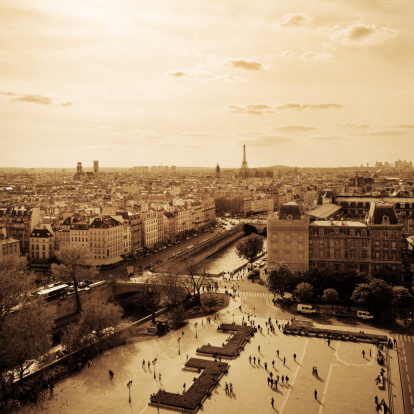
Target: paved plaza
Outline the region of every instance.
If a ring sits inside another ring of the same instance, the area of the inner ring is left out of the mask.
[[[384,398],[388,405],[388,389],[379,390],[374,381],[381,368],[375,360],[377,349],[372,344],[331,341],[330,347],[325,339],[285,335],[277,329],[274,334],[268,332],[264,322],[278,311],[268,303],[268,298],[263,297],[263,304],[254,308],[264,316],[251,317],[263,328],[262,333],[257,332],[236,360],[228,360],[230,368],[210,397],[206,399],[200,412],[219,414],[261,412],[292,414],[297,413],[315,414],[326,413],[375,413],[374,397]],[[139,339],[132,343],[106,352],[93,360],[92,368],[85,366],[78,374],[57,385],[51,399],[47,396],[43,403],[36,406],[21,408],[20,413],[126,413],[149,414],[157,412],[157,408],[148,406],[149,396],[162,387],[165,391],[182,393],[184,382],[188,390],[197,374],[181,370],[187,357],[196,357],[196,348],[208,343],[220,346],[229,335],[217,332],[218,325],[223,322],[241,324],[243,316],[247,321],[247,313],[239,310],[240,298],[230,301],[229,307],[219,313],[217,319],[208,324],[205,318],[191,319],[186,327],[178,331],[173,331],[159,338]],[[398,363],[395,350],[390,350],[393,367],[393,378],[395,386],[399,381]],[[272,370],[274,378],[278,375],[280,379],[277,390],[269,388],[267,379]],[[226,382],[233,385],[234,394],[230,396],[224,390]],[[128,401],[127,382],[131,380],[131,405]],[[251,304],[246,296],[243,300],[244,310],[249,310]],[[396,404],[401,403],[397,385],[394,390]],[[155,378],[153,364],[149,369],[146,362],[156,359]],[[289,385],[281,383],[282,376],[289,377]],[[319,376],[312,375],[312,369],[316,365]],[[256,364],[249,362],[249,355],[256,358]],[[108,370],[114,371],[113,380],[109,379]],[[160,412],[173,412],[160,407]],[[198,322],[197,337],[194,322]],[[371,328],[374,333],[384,333]],[[274,409],[270,406],[274,397]],[[317,399],[313,396],[316,388]],[[287,320],[277,321],[284,324]],[[293,354],[297,355],[294,362]],[[145,366],[141,365],[144,358]],[[279,359],[276,353],[279,349]],[[178,338],[182,338],[179,345]]]

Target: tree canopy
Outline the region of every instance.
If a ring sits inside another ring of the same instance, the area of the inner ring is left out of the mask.
[[[22,301],[24,300],[26,294],[32,289],[34,289],[34,282],[35,276],[31,273],[29,271],[27,267],[27,259],[24,257],[18,258],[11,257],[0,262],[0,319],[12,308]]]
[[[368,310],[374,314],[379,314],[380,311],[389,309],[392,305],[393,298],[392,289],[385,281],[378,279],[372,279],[367,283],[358,284],[352,294],[351,299],[353,301],[357,304],[367,308]]]
[[[259,254],[263,252],[264,246],[263,237],[256,234],[252,234],[243,238],[237,242],[236,247],[236,253],[238,257],[246,259],[251,264],[253,263]]]
[[[123,312],[122,308],[117,305],[98,298],[95,298],[87,302],[85,302],[77,324],[71,324],[63,335],[62,338],[62,343],[68,350],[72,351],[94,342],[103,336],[105,330],[110,327],[115,329],[120,323]]]
[[[81,304],[78,291],[78,280],[86,279],[94,274],[95,270],[90,264],[92,259],[90,250],[88,247],[78,246],[64,246],[57,251],[56,251],[55,255],[60,264],[52,264],[51,269],[53,276],[57,279],[64,281],[73,283],[76,298],[77,310],[79,313],[81,310]]]
[[[327,303],[332,305],[332,310],[335,303],[337,303],[339,300],[339,295],[336,289],[328,288],[323,291],[322,300]]]
[[[40,299],[24,302],[19,310],[5,317],[0,326],[0,363],[2,370],[19,368],[21,379],[26,370],[50,349],[51,343],[51,330],[53,326],[53,316],[48,311],[44,304]]]
[[[297,301],[302,302],[306,303],[309,302],[313,295],[313,287],[309,283],[303,282],[299,283],[294,291],[294,296],[299,300]]]
[[[277,262],[274,267],[268,269],[267,282],[267,286],[269,291],[275,295],[279,295],[282,299],[286,293],[289,289],[294,275],[292,271],[286,262]]]

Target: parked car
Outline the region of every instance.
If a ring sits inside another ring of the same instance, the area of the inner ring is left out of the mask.
[[[373,319],[374,317],[370,312],[366,311],[358,310],[357,313],[357,318],[364,319]]]
[[[297,307],[297,312],[300,313],[307,313],[314,314],[317,312],[315,308],[311,305],[302,304],[298,304]]]

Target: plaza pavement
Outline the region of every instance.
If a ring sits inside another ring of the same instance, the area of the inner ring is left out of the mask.
[[[268,333],[264,322],[276,310],[265,298],[246,297],[244,304],[245,309],[255,306],[256,311],[267,318],[255,316],[255,323],[263,328],[263,333],[257,332],[236,360],[228,360],[230,367],[227,375],[222,378],[218,386],[206,400],[199,412],[219,414],[238,413],[257,413],[312,414],[375,413],[374,395],[388,402],[387,383],[384,390],[377,389],[375,379],[381,369],[375,360],[376,346],[369,344],[332,341],[329,348],[325,339],[285,335],[277,329],[275,334]],[[240,298],[230,301],[229,307],[218,314],[218,318],[209,325],[205,318],[191,319],[186,327],[178,331],[172,331],[160,338],[138,339],[133,343],[106,352],[94,359],[92,368],[85,367],[75,376],[57,385],[52,400],[47,396],[43,403],[20,409],[20,413],[126,413],[149,414],[157,412],[157,408],[148,406],[149,396],[161,387],[170,392],[182,392],[184,382],[189,389],[196,374],[180,370],[188,357],[196,357],[196,348],[204,344],[221,345],[229,335],[217,332],[218,323],[234,321],[239,324],[248,315],[239,309]],[[403,413],[401,394],[398,390],[399,380],[398,362],[395,350],[391,350],[391,359],[394,390],[395,413]],[[279,383],[278,390],[268,388],[267,379],[271,369],[274,376],[289,376],[289,386]],[[157,358],[155,379],[152,364],[150,369],[142,367],[142,361]],[[234,395],[227,395],[224,390],[225,382],[233,383]],[[261,358],[260,364],[249,364],[249,355]],[[132,379],[131,396],[132,401],[129,405],[127,383]],[[318,377],[312,375],[312,366],[318,367]],[[113,381],[109,380],[108,370],[114,371]],[[275,401],[273,410],[270,403],[272,396]],[[315,388],[318,393],[318,399],[313,398]],[[198,322],[196,339],[194,322]],[[160,407],[160,412],[173,412]],[[181,336],[179,356],[178,351],[179,346],[177,340]],[[295,352],[297,356],[296,363],[292,357]],[[275,356],[278,348],[280,359]],[[161,382],[157,376],[162,373]],[[271,362],[275,359],[274,370]],[[278,320],[283,324],[288,320]],[[365,359],[361,354],[365,349]],[[286,366],[282,363],[286,356]],[[268,373],[264,367],[266,361]]]

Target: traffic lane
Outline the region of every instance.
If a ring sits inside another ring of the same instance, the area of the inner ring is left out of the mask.
[[[404,340],[398,341],[397,345],[399,348],[400,372],[401,381],[403,392],[404,404],[405,408],[405,412],[410,414],[414,414],[414,398],[412,381],[414,377],[414,342],[402,339]],[[411,341],[413,341],[414,337],[410,337]],[[406,335],[402,336],[404,337],[408,339]]]
[[[178,245],[173,245],[161,251],[153,253],[148,256],[140,256],[137,260],[133,262],[135,272],[137,272],[139,266],[145,267],[154,264],[158,261],[166,259],[174,254],[179,252],[189,246],[209,239],[223,231],[221,228],[215,228],[213,234],[209,231],[206,233],[199,233],[196,237],[192,236],[189,240],[180,241]],[[123,262],[115,268],[106,270],[100,270],[100,274],[101,278],[111,280],[115,278],[121,278],[125,276],[127,266],[127,262]]]

